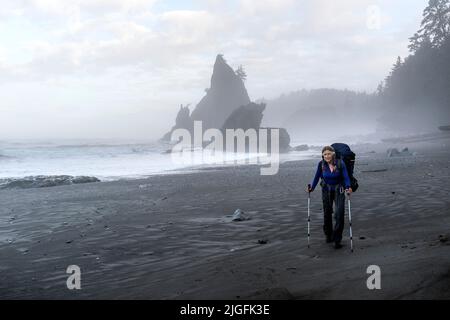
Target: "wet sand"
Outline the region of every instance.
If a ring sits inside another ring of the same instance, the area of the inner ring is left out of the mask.
[[[5,299],[425,299],[450,298],[450,204],[449,191],[450,139],[436,139],[422,142],[352,146],[357,155],[356,176],[360,182],[360,188],[351,198],[355,252],[349,252],[348,218],[344,232],[344,248],[337,250],[325,243],[322,231],[322,212],[320,187],[312,195],[312,229],[311,248],[306,248],[307,196],[305,185],[310,182],[319,159],[283,163],[277,176],[260,176],[258,166],[241,166],[203,170],[196,173],[156,176],[138,180],[93,183],[34,189],[0,190],[0,298]],[[81,267],[81,290],[68,290],[66,269],[70,264]],[[378,265],[381,269],[381,290],[367,290],[368,265]],[[386,151],[390,147],[409,148],[416,156],[387,158]],[[231,222],[231,216],[238,207],[250,216],[250,221]]]

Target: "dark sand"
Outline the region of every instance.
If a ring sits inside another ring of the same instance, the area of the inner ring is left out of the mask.
[[[449,191],[450,139],[436,139],[431,141],[397,144],[353,146],[358,156],[356,175],[362,187],[351,197],[355,253],[349,252],[348,219],[344,233],[344,248],[337,250],[323,241],[320,187],[312,195],[312,246],[308,250],[306,238],[307,193],[303,190],[313,175],[318,160],[299,161],[282,164],[278,176],[260,176],[258,167],[252,166],[204,170],[198,173],[156,176],[141,180],[106,182],[36,189],[0,190],[0,299],[120,299],[406,299],[421,299],[450,298],[450,204]],[[81,290],[67,290],[66,285],[66,267],[74,264],[81,267]],[[373,263],[381,268],[381,290],[368,290],[366,286],[366,268]],[[390,147],[408,147],[418,155],[412,157],[387,158],[385,150]],[[237,208],[244,210],[253,219],[232,223],[230,217]],[[257,240],[266,240],[267,244],[259,244]]]

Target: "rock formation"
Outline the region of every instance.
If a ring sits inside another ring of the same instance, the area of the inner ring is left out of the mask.
[[[21,178],[10,178],[0,179],[0,189],[15,189],[38,188],[49,187],[65,185],[86,183],[101,182],[98,178],[94,177],[84,176],[54,175],[50,176],[40,175],[38,176],[29,176]]]
[[[218,55],[215,62],[210,87],[207,91],[207,93],[192,112],[191,117],[194,121],[202,120],[204,129],[213,128],[221,128],[225,121],[233,111],[241,106],[250,104],[250,99],[246,89],[242,80],[225,61],[222,55]]]
[[[271,149],[271,139],[270,141],[271,134],[271,130],[274,129],[278,129],[279,131],[279,152],[281,153],[285,153],[291,151],[292,147],[290,145],[290,137],[286,129],[284,128],[273,128],[265,127],[259,129],[267,129],[269,141],[268,142],[268,147],[267,145],[268,152],[272,152]]]
[[[197,105],[190,115],[188,106],[185,107],[181,106],[176,118],[176,123],[169,132],[165,134],[161,140],[170,142],[172,133],[175,129],[182,128],[189,130],[193,134],[194,121],[201,121],[203,130],[214,128],[224,131],[227,129],[241,129],[245,130],[252,129],[259,131],[263,117],[263,113],[266,107],[264,103],[259,104],[251,102],[244,84],[242,74],[245,74],[241,67],[241,72],[236,72],[227,64],[222,55],[218,55],[215,62],[213,72],[211,79],[211,85],[206,94]],[[268,130],[268,136],[269,140],[267,144],[269,153],[271,149],[270,136],[271,129],[279,129],[280,136],[279,149],[280,152],[286,152],[290,150],[290,137],[286,130],[282,128],[264,128]],[[204,142],[205,146],[209,142]]]
[[[263,116],[263,112],[266,106],[265,104],[257,104],[252,102],[247,105],[241,106],[232,112],[230,116],[226,119],[224,125],[223,123],[222,129],[241,129],[246,130],[252,128],[256,129],[260,127]]]
[[[175,124],[170,131],[165,134],[162,139],[164,141],[170,141],[172,132],[177,129],[182,128],[186,129],[192,132],[193,128],[193,121],[190,115],[189,105],[185,106],[184,108],[182,104],[178,113],[176,117],[176,122]]]

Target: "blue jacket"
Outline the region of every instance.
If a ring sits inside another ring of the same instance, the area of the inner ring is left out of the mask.
[[[329,163],[325,162],[324,169],[326,170],[322,173],[322,161],[319,162],[315,176],[313,181],[311,184],[311,188],[314,190],[320,178],[323,178],[326,184],[332,185],[336,185],[342,183],[342,177],[343,179],[344,185],[346,189],[350,188],[351,184],[347,169],[345,163],[341,159],[341,168],[339,171],[337,164],[337,159],[334,163],[337,169],[333,172],[331,172],[328,164]]]

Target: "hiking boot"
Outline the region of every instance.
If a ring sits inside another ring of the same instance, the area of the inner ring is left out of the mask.
[[[331,236],[326,236],[326,243],[330,243],[334,241],[333,240]]]
[[[341,243],[339,242],[335,242],[334,248],[337,249],[339,249],[343,247]]]

